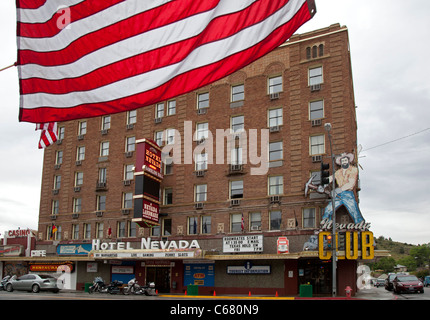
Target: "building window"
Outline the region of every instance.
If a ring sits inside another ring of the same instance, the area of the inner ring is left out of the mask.
[[[98,181],[99,185],[101,183],[106,183],[107,181],[107,168],[99,168],[98,175]]]
[[[232,165],[239,165],[243,164],[243,149],[240,147],[236,147],[232,149],[231,150],[231,156],[230,160]]]
[[[275,108],[277,109],[272,109],[268,110],[268,125],[269,127],[282,126],[283,124],[283,109],[281,108]]]
[[[127,124],[135,124],[137,120],[137,110],[132,110],[127,112]]]
[[[117,224],[117,237],[119,238],[123,238],[127,236],[126,231],[126,221],[119,221]]]
[[[243,198],[243,194],[244,190],[243,185],[243,180],[238,180],[236,181],[230,181],[230,199],[239,199]]]
[[[275,76],[277,77],[273,77],[269,78],[268,84],[269,94],[271,94],[281,92],[283,91],[282,82],[282,76]]]
[[[166,141],[168,145],[173,144],[174,144],[175,140],[175,129],[166,129],[165,131],[167,139]]]
[[[270,230],[279,230],[281,229],[282,215],[280,210],[272,210],[274,211],[270,211]]]
[[[127,137],[126,140],[126,152],[131,152],[135,151],[135,137],[133,136],[131,137]]]
[[[137,224],[133,222],[129,221],[131,222],[128,222],[128,237],[136,237],[137,233]]]
[[[170,219],[163,219],[162,223],[163,229],[163,236],[170,236],[172,233],[172,220]]]
[[[320,135],[316,136],[311,136],[310,139],[310,154],[311,156],[316,155],[320,155],[325,153],[325,142],[324,135]]]
[[[176,100],[171,100],[167,102],[167,114],[168,116],[173,115],[177,114],[176,113]]]
[[[54,187],[53,189],[55,190],[59,190],[61,186],[61,175],[58,175],[54,176]]]
[[[315,67],[317,68],[313,68],[309,69],[309,86],[316,85],[323,83],[323,72],[322,67]]]
[[[154,139],[158,146],[162,146],[163,144],[163,131],[156,131],[154,135]]]
[[[196,126],[196,138],[195,136],[196,141],[203,141],[203,140],[208,138],[209,136],[209,134],[208,123],[206,122],[202,123],[198,123]]]
[[[320,57],[324,56],[324,45],[322,44],[320,44],[318,48],[319,50],[319,55]]]
[[[156,105],[155,118],[162,118],[164,115],[164,103],[159,103]]]
[[[161,232],[161,227],[159,226],[155,226],[151,228],[151,236],[155,237],[159,237],[161,233],[160,230]]]
[[[190,235],[194,235],[198,234],[198,217],[188,217],[188,234]]]
[[[134,174],[133,169],[134,171],[134,166],[133,164],[129,164],[124,166],[124,179],[125,181],[129,180],[133,180]]]
[[[238,133],[244,131],[244,116],[242,115],[238,116],[235,116],[231,117],[231,129],[233,133]]]
[[[62,164],[63,158],[63,151],[59,150],[60,151],[56,151],[56,157],[55,164],[58,165]]]
[[[123,209],[131,209],[133,206],[133,193],[131,192],[126,192],[128,193],[123,193]]]
[[[64,139],[65,137],[65,128],[66,127],[62,126],[58,128],[58,140],[60,140],[60,141]]]
[[[204,109],[209,107],[209,93],[202,93],[197,95],[197,109]]]
[[[103,141],[105,142],[101,142],[100,147],[100,156],[105,157],[109,155],[109,141]]]
[[[244,85],[242,84],[240,85],[232,86],[231,89],[231,102],[234,102],[244,100]]]
[[[173,174],[173,159],[169,157],[166,157],[164,160],[164,175],[169,175]]]
[[[101,221],[101,223],[96,223],[96,238],[104,238],[103,232],[104,226],[104,225]]]
[[[273,176],[269,177],[269,195],[282,195],[283,193],[283,176]]]
[[[85,121],[80,121],[78,125],[78,134],[79,136],[84,135],[86,134],[87,128],[87,122]]]
[[[231,214],[230,217],[230,221],[231,223],[230,228],[231,232],[241,232],[242,230],[242,214],[240,213],[236,213],[238,214]]]
[[[200,154],[196,154],[195,157],[195,170],[198,171],[207,170],[208,168],[208,157],[207,153],[202,153]]]
[[[173,188],[165,188],[164,191],[164,205],[168,205],[173,204]]]
[[[73,201],[73,213],[80,213],[82,209],[82,202],[81,198],[74,198]]]
[[[269,161],[273,161],[282,160],[283,158],[283,142],[281,141],[277,141],[279,142],[273,142],[269,143]]]
[[[259,212],[252,212],[249,214],[249,218],[250,230],[253,231],[261,230],[261,213]]]
[[[210,234],[211,232],[211,216],[202,216],[201,219],[202,230],[202,234]]]
[[[77,147],[77,156],[76,160],[78,161],[81,161],[85,159],[85,146],[81,146]]]
[[[324,102],[323,100],[320,100],[316,101],[310,102],[309,107],[309,112],[310,120],[320,119],[324,118]]]
[[[102,125],[101,130],[106,130],[110,129],[111,120],[111,116],[106,116],[102,117]]]
[[[91,239],[91,224],[86,224],[88,223],[84,224],[84,239]]]
[[[98,196],[97,197],[97,211],[105,211],[106,209],[106,196],[104,195],[100,195]]]
[[[75,240],[79,239],[79,224],[73,224],[72,227],[72,239]]]
[[[75,175],[75,187],[82,186],[83,184],[83,179],[84,173],[82,172],[76,172]]]
[[[200,185],[196,185],[195,188],[195,202],[202,202],[207,201],[207,184],[202,184]]]
[[[51,211],[52,215],[57,215],[59,212],[59,200],[53,200],[52,202],[52,206]]]
[[[316,220],[316,209],[314,208],[304,208],[303,211],[303,228],[315,228]]]

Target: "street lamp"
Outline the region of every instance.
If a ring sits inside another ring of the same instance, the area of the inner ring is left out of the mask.
[[[337,284],[336,280],[337,270],[337,258],[336,254],[337,250],[336,231],[336,220],[335,197],[335,173],[334,166],[335,160],[334,162],[335,157],[333,153],[332,142],[332,138],[330,132],[333,126],[329,123],[325,123],[324,127],[328,134],[330,145],[330,149],[332,164],[332,169],[333,173],[332,178],[332,189],[331,193],[332,211],[332,244],[333,242],[332,249],[332,296],[336,298],[337,292]]]

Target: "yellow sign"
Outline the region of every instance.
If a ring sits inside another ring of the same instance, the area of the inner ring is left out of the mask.
[[[337,250],[337,258],[340,259],[357,260],[359,257],[359,234],[361,234],[361,258],[370,260],[374,258],[374,240],[373,233],[369,231],[357,232],[359,231],[348,231],[343,233],[345,241],[344,242],[345,250],[342,256],[341,251]],[[339,248],[339,235],[340,234],[336,233],[336,239],[331,239],[332,233],[329,231],[319,232],[318,244],[319,250],[319,258],[322,260],[327,260],[331,259],[332,255],[332,249],[330,248],[325,248],[324,243],[325,241],[331,248],[336,244],[336,248],[340,249]]]

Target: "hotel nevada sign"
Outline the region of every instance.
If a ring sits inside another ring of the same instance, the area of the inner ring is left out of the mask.
[[[192,241],[182,240],[177,241],[171,240],[163,241],[153,240],[150,238],[142,238],[140,249],[136,249],[132,247],[130,242],[103,242],[98,239],[92,239],[92,248],[90,255],[97,259],[144,259],[148,258],[153,259],[176,259],[201,258],[203,253],[197,240],[190,240]]]

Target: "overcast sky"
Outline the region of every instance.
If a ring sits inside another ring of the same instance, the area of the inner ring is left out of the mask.
[[[339,23],[348,27],[352,60],[358,123],[358,139],[363,148],[359,161],[363,169],[360,173],[361,184],[360,207],[365,220],[372,223],[371,229],[377,237],[383,235],[397,241],[416,244],[430,243],[430,184],[427,176],[430,150],[430,66],[428,62],[430,30],[430,0],[402,0],[316,0],[318,12],[312,20],[299,29],[298,34]],[[43,156],[43,151],[37,148],[40,132],[36,132],[34,124],[18,123],[19,95],[17,69],[14,67],[0,73],[0,151],[0,233],[19,227],[37,229]],[[16,37],[15,0],[0,0],[0,26],[1,34],[0,69],[16,62]]]

